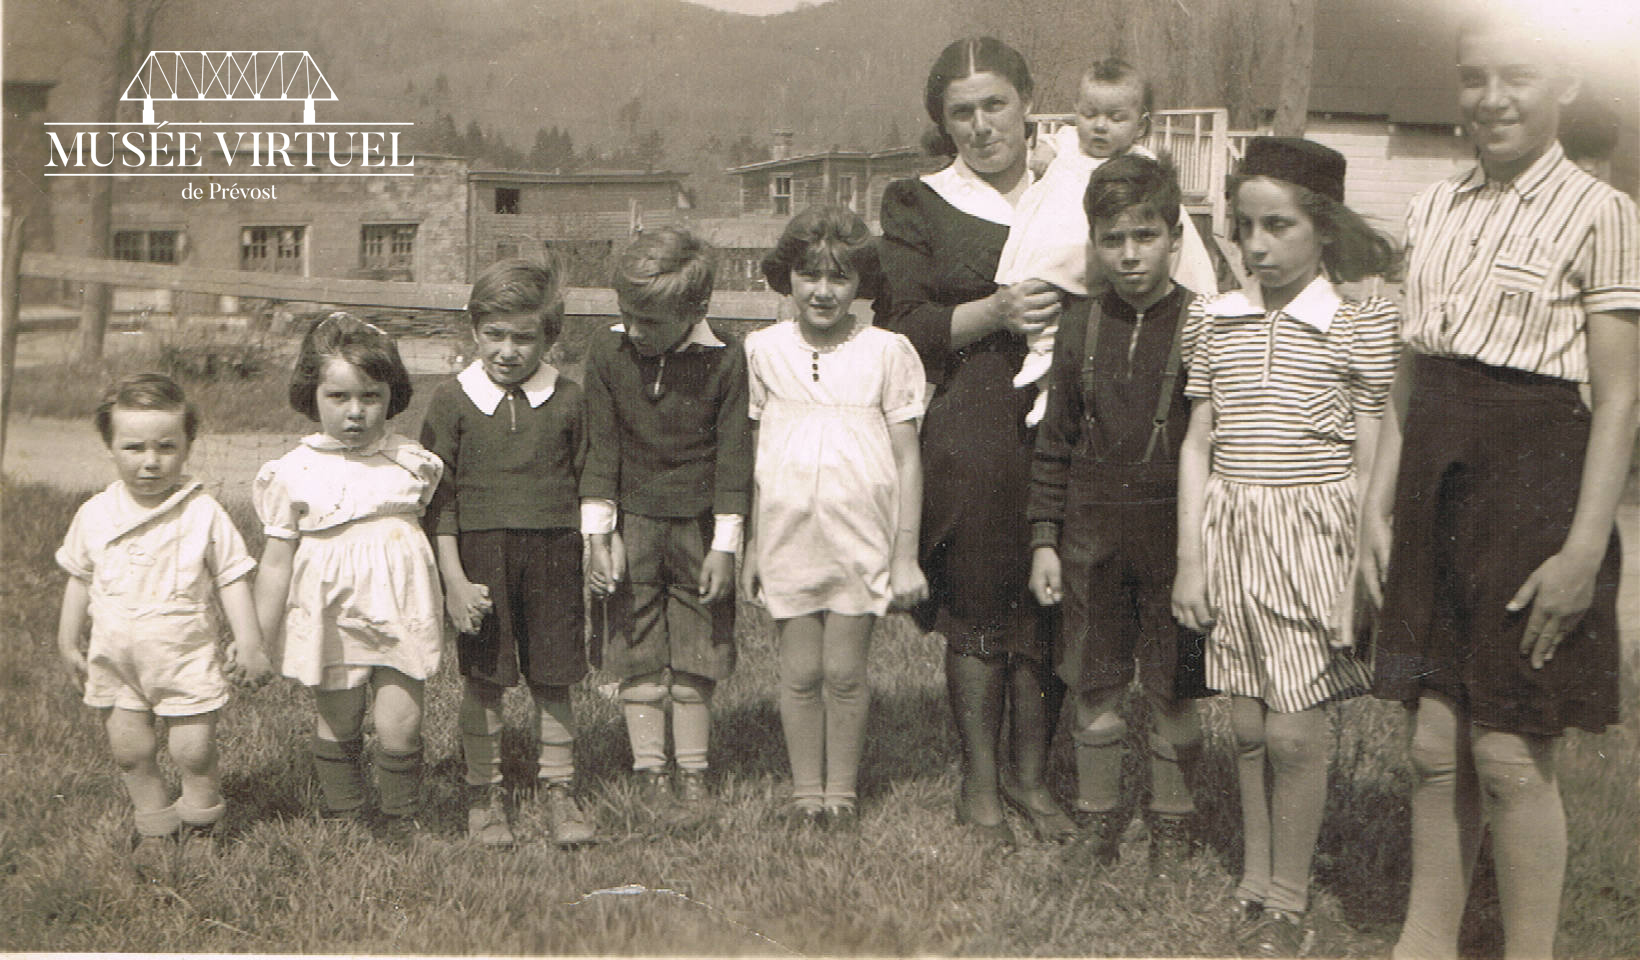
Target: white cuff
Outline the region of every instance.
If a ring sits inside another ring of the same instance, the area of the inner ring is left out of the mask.
[[[615,501],[600,499],[586,499],[581,502],[581,531],[583,535],[606,535],[615,532],[617,520],[617,507]]]
[[[711,549],[734,554],[740,552],[744,523],[744,516],[736,514],[714,514],[714,528]]]

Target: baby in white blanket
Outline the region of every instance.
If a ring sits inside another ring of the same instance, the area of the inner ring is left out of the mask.
[[[1000,258],[996,282],[1005,286],[1035,277],[1071,294],[1087,296],[1091,285],[1088,274],[1089,224],[1082,204],[1090,173],[1108,159],[1131,150],[1152,157],[1152,153],[1135,142],[1148,132],[1152,92],[1142,75],[1131,65],[1113,57],[1096,63],[1080,80],[1075,127],[1065,127],[1039,142],[1033,154],[1033,168],[1042,169],[1039,179],[1026,190],[1015,209],[1013,223]],[[1218,291],[1214,264],[1188,214],[1181,211],[1182,243],[1172,271],[1175,280],[1194,292],[1210,296]],[[1050,369],[1056,325],[1051,324],[1027,340],[1029,351],[1013,384],[1019,388],[1040,381]],[[1046,393],[1044,389],[1027,417],[1027,425],[1037,425],[1045,412]]]

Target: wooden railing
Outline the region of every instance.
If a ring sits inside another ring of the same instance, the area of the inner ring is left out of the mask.
[[[23,253],[19,271],[21,276],[101,283],[117,286],[349,306],[460,311],[466,306],[469,284],[380,281],[290,275],[236,270],[187,267],[132,261],[110,260],[45,253]],[[778,320],[781,296],[771,292],[748,291],[718,291],[712,297],[707,315],[718,320]],[[565,288],[565,312],[571,315],[615,316],[619,314],[613,290],[599,288]]]

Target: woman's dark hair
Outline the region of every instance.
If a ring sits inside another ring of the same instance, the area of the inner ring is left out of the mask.
[[[762,259],[761,268],[770,288],[781,294],[791,294],[791,272],[819,264],[834,264],[859,281],[856,297],[865,300],[874,300],[884,288],[876,241],[864,220],[856,213],[844,207],[831,205],[810,206],[800,212],[788,223],[773,249]]]
[[[112,444],[113,414],[116,409],[135,410],[156,410],[183,414],[185,435],[190,444],[197,434],[199,418],[197,410],[187,399],[182,389],[172,378],[160,373],[140,373],[123,378],[105,393],[94,414],[94,423],[106,446]]]
[[[943,121],[944,99],[947,88],[952,81],[983,73],[993,73],[1008,81],[1023,100],[1030,100],[1034,90],[1034,84],[1025,60],[1018,51],[995,37],[979,36],[957,40],[944,49],[931,67],[925,86],[925,107],[934,127],[923,136],[923,146],[932,155],[955,156],[957,152],[955,143],[944,130]]]
[[[1228,178],[1228,194],[1231,206],[1231,242],[1239,244],[1239,229],[1235,209],[1240,186],[1252,179],[1266,179],[1292,190],[1297,205],[1313,222],[1318,236],[1325,239],[1322,259],[1329,278],[1335,282],[1352,281],[1375,275],[1394,279],[1399,255],[1392,241],[1346,205],[1291,181],[1234,174]]]
[[[1084,191],[1083,204],[1091,232],[1098,220],[1116,217],[1129,208],[1137,206],[1157,217],[1171,228],[1180,223],[1179,215],[1182,196],[1175,169],[1166,153],[1157,159],[1130,152],[1110,159],[1094,170]]]
[[[410,377],[393,339],[380,329],[345,312],[334,312],[315,324],[303,338],[289,388],[289,400],[293,409],[315,422],[319,420],[316,398],[317,389],[324,376],[325,365],[332,359],[340,359],[352,364],[371,379],[389,385],[390,395],[386,415],[390,420],[408,406],[412,393]]]

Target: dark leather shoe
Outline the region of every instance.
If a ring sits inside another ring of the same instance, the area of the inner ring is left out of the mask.
[[[1025,817],[1037,839],[1044,842],[1065,843],[1076,839],[1079,833],[1078,826],[1043,787],[1029,794],[1007,777],[1001,777],[999,785],[1003,799],[1018,812]]]

